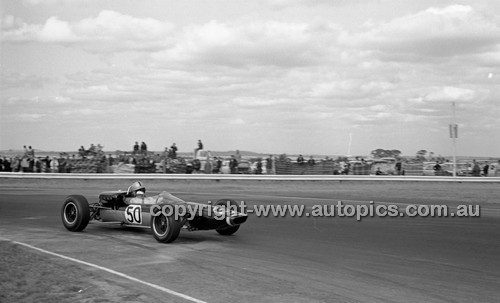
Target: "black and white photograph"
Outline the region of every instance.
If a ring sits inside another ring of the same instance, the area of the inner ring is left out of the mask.
[[[497,302],[500,295],[500,1],[488,0],[100,0],[0,0],[0,302],[288,302]]]

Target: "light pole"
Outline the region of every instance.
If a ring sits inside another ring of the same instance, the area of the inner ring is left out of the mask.
[[[452,137],[453,145],[453,177],[456,177],[456,142],[458,135],[458,126],[456,123],[456,107],[455,102],[452,102],[452,122],[449,126],[450,136],[451,139]]]

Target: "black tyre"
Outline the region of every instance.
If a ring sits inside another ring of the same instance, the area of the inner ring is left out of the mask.
[[[178,236],[183,225],[182,220],[178,219],[176,220],[174,216],[166,216],[160,213],[158,216],[153,216],[151,219],[151,229],[154,237],[158,242],[168,243],[172,242],[177,239]]]
[[[216,231],[221,235],[225,235],[225,236],[234,234],[240,227],[240,225],[237,225],[233,226],[225,226],[217,228]],[[231,207],[239,211],[239,205],[234,200],[230,199],[222,199],[217,201],[214,205],[215,206]]]
[[[90,219],[90,208],[87,200],[84,196],[78,195],[72,195],[67,197],[61,209],[61,216],[63,224],[69,231],[77,232],[81,231],[86,228]]]

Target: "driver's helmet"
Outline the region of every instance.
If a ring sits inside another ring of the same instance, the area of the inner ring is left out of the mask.
[[[137,192],[140,191],[144,194],[146,191],[146,189],[143,183],[139,181],[137,181],[133,183],[129,186],[127,192],[127,196],[136,196]]]

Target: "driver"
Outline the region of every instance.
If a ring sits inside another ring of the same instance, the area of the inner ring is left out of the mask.
[[[130,204],[157,204],[163,202],[176,203],[180,202],[184,202],[183,200],[176,197],[172,195],[166,191],[161,192],[159,195],[148,197],[145,196],[146,189],[145,185],[140,181],[136,181],[129,186],[124,201],[127,205]]]
[[[133,183],[128,187],[126,195],[128,197],[136,197],[138,192],[140,192],[144,195],[146,191],[145,185],[141,182],[139,181],[137,181]]]
[[[141,182],[140,181],[136,181],[129,186],[127,190],[125,201],[126,204],[156,204],[158,200],[159,196],[147,197],[145,195],[146,189],[145,185]]]

